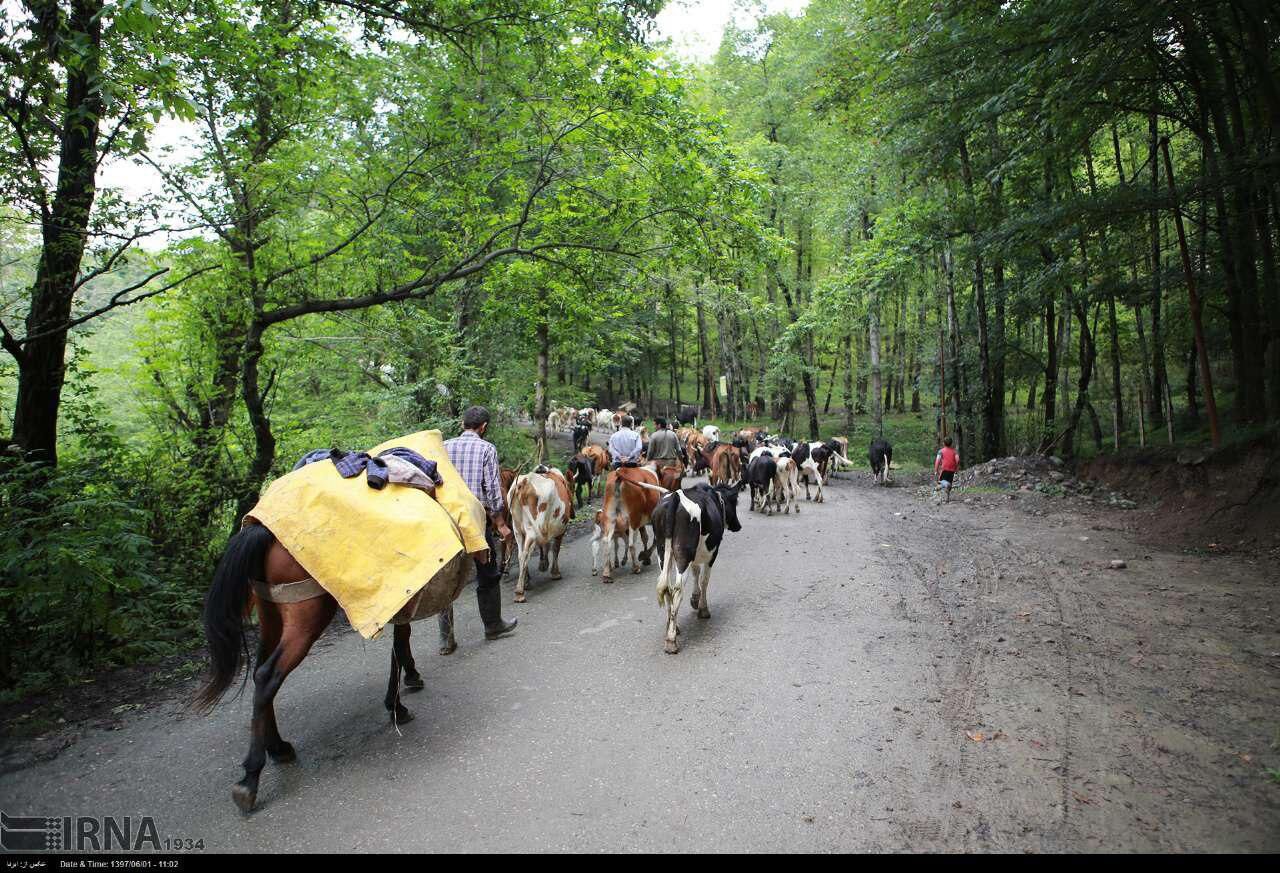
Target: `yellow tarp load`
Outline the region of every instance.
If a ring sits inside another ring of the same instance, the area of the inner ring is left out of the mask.
[[[386,442],[370,450],[371,456],[393,447],[406,447],[435,462],[444,481],[433,497],[418,489],[392,483],[381,490],[369,488],[364,474],[345,480],[330,461],[313,463],[273,481],[248,516],[264,524],[290,553],[344,609],[352,626],[366,638],[375,638],[386,624],[433,615],[450,605],[470,576],[472,565],[467,554],[485,549],[485,512],[448,459],[440,431],[424,431]]]

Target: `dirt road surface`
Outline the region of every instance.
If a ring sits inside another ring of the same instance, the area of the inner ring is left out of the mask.
[[[13,815],[153,815],[162,834],[202,840],[209,851],[883,851],[1275,851],[1280,849],[1280,785],[1265,770],[1280,767],[1280,591],[1270,561],[1192,556],[1140,546],[1124,528],[1124,513],[1027,512],[1029,499],[997,495],[938,507],[909,487],[876,488],[861,474],[828,487],[826,504],[801,503],[801,514],[767,518],[743,511],[744,531],[729,536],[712,576],[709,622],[682,612],[682,653],[664,655],[654,567],[607,586],[591,576],[587,537],[565,544],[562,582],[535,575],[527,604],[504,606],[521,621],[511,638],[484,643],[470,588],[459,602],[459,652],[438,657],[433,623],[416,626],[414,648],[428,688],[405,699],[418,718],[397,730],[381,706],[391,641],[365,642],[338,622],[284,688],[277,705],[282,732],[299,750],[296,764],[266,766],[256,812],[242,817],[229,797],[247,746],[248,700],[228,702],[207,718],[186,713],[180,699],[160,699],[123,716],[115,731],[87,728],[56,758],[0,776],[1,806]]]

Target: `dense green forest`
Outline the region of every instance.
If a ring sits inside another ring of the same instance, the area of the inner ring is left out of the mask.
[[[1280,419],[1280,160],[1280,25],[1274,5],[1250,0],[1153,3],[1044,0],[1032,3],[814,0],[800,16],[757,14],[727,30],[717,55],[703,64],[682,63],[654,36],[653,17],[663,3],[619,0],[55,0],[8,4],[0,30],[0,309],[3,544],[0,548],[0,680],[11,695],[90,667],[148,658],[187,643],[214,557],[263,484],[316,446],[364,447],[426,426],[454,430],[462,407],[484,402],[500,413],[496,439],[510,463],[549,453],[542,425],[554,405],[633,400],[651,414],[697,403],[707,420],[754,421],[797,437],[883,433],[926,461],[943,433],[956,435],[966,463],[1021,451],[1072,457],[1148,444],[1201,444],[1246,436]],[[131,194],[108,185],[106,168],[134,167],[155,189]],[[162,130],[181,131],[178,148],[158,146]]]

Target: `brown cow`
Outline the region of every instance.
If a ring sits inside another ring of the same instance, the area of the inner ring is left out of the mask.
[[[593,466],[593,491],[597,493],[604,487],[604,474],[610,466],[610,458],[606,449],[600,446],[588,445],[580,453],[591,459]]]
[[[531,473],[520,476],[514,481],[506,495],[511,517],[511,527],[517,544],[520,566],[515,591],[515,602],[525,602],[525,586],[528,579],[528,564],[534,545],[540,549],[539,571],[548,570],[547,547],[551,550],[550,575],[552,579],[561,579],[558,561],[563,536],[574,514],[572,496],[564,476],[557,470],[540,465]]]
[[[603,509],[604,517],[603,541],[609,545],[618,536],[621,525],[625,522],[627,529],[628,554],[635,574],[641,573],[636,551],[637,535],[644,547],[638,556],[645,566],[650,564],[653,547],[648,528],[652,514],[665,490],[659,485],[657,473],[652,466],[642,467],[622,467],[610,474],[605,489]],[[611,582],[614,563],[612,548],[607,547],[601,581]]]
[[[741,477],[741,459],[739,449],[733,445],[721,443],[715,446],[708,460],[710,468],[709,481],[712,485],[728,485],[736,483]]]

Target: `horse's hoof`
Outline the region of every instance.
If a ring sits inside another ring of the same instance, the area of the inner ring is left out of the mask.
[[[392,716],[393,723],[398,725],[407,723],[412,721],[415,717],[412,712],[402,705],[398,705],[395,710]]]
[[[415,673],[411,675],[406,674],[404,678],[404,685],[407,690],[411,691],[419,691],[425,688],[425,684],[420,674]]]
[[[234,801],[243,814],[247,814],[253,811],[256,801],[256,790],[253,790],[243,785],[238,784],[233,787],[232,794]]]
[[[457,647],[456,641],[451,641],[450,643],[442,645],[441,646],[438,651],[439,655],[445,656],[449,655],[456,651]]]
[[[274,749],[268,749],[268,753],[272,761],[278,764],[284,764],[296,762],[297,757],[296,752],[293,746],[289,743],[282,740],[280,745]]]
[[[665,653],[670,654],[676,654],[679,650],[679,646],[677,640],[666,640],[664,646]]]

